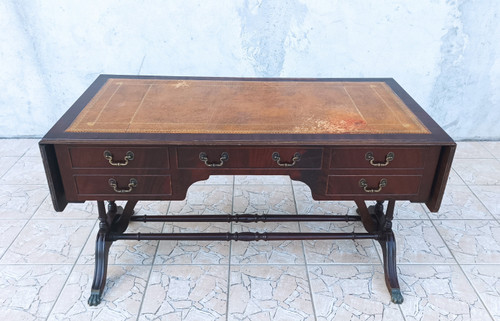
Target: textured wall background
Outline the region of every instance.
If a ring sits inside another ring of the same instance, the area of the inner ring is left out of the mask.
[[[219,76],[272,77],[393,77],[456,139],[500,139],[500,1],[496,0],[416,0],[408,1],[384,0],[316,1],[312,0],[164,1],[111,0],[107,1],[29,1],[1,0],[0,5],[0,137],[42,136],[94,79],[99,73]]]

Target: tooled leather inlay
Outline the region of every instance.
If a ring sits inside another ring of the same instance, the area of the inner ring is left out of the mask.
[[[385,82],[275,81],[184,80],[110,78],[65,131],[70,132],[146,133],[198,133],[261,134],[272,133],[295,134],[348,134],[403,133],[428,134],[428,130]]]

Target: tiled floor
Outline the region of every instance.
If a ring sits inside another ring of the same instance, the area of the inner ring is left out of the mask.
[[[92,203],[72,204],[62,213],[55,212],[52,208],[36,140],[0,140],[0,184],[0,317],[5,320],[288,320],[500,320],[500,142],[464,142],[459,145],[443,204],[439,213],[430,213],[419,204],[397,203],[394,225],[397,240],[399,277],[405,299],[402,305],[392,304],[385,286],[379,245],[370,240],[350,241],[218,242],[119,241],[112,245],[109,261],[108,280],[103,303],[97,307],[89,307],[86,302],[90,292],[94,266],[93,252],[96,229],[96,206]],[[140,214],[280,213],[323,214],[347,214],[356,211],[352,202],[317,202],[312,200],[307,186],[284,177],[219,177],[191,186],[186,200],[175,202],[140,202],[137,209]],[[363,230],[359,223],[330,224],[326,223],[244,224],[132,223],[130,229],[143,232],[236,231],[344,231]]]

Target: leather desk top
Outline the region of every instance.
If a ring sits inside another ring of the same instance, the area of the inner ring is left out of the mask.
[[[384,81],[361,82],[335,81],[310,82],[304,81],[260,81],[173,79],[140,79],[110,78],[87,104],[65,131],[76,133],[174,133],[201,134],[297,134],[429,134],[430,132]]]

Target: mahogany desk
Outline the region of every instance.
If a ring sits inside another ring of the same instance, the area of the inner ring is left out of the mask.
[[[42,139],[40,146],[55,211],[63,211],[67,203],[97,200],[100,224],[96,245],[95,272],[89,304],[99,305],[106,280],[108,250],[114,241],[125,239],[150,240],[236,240],[377,239],[383,249],[385,280],[394,303],[403,302],[397,278],[395,241],[391,226],[396,199],[425,203],[432,213],[439,210],[456,145],[453,141],[393,79],[257,79],[166,77],[101,75]],[[134,207],[139,200],[181,200],[185,198],[188,187],[196,181],[208,179],[209,175],[287,175],[308,185],[315,200],[353,200],[357,205],[359,215],[342,216],[328,215],[266,215],[134,216]],[[195,221],[218,222],[295,221],[346,221],[362,221],[367,233],[167,233],[155,234],[125,233],[130,221]],[[116,206],[115,200],[127,200],[124,208]],[[366,200],[376,200],[376,205],[367,207]],[[383,201],[388,201],[385,211]]]

